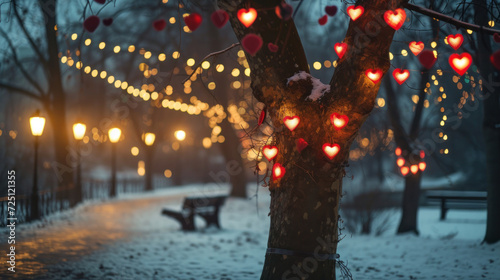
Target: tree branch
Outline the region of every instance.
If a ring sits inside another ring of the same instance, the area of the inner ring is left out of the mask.
[[[12,0],[13,4],[14,15],[18,21],[21,28],[24,34],[28,40],[31,46],[35,52],[42,63],[48,68],[47,65],[47,61],[44,57],[37,45],[35,43],[33,39],[30,35],[25,26],[23,21],[20,16],[18,11],[17,10],[16,0]]]
[[[15,91],[21,94],[43,102],[43,98],[40,96],[28,90],[6,83],[0,81],[0,88],[3,88],[11,91]]]
[[[191,73],[186,79],[182,81],[182,84],[185,84],[196,72],[201,66],[204,61],[213,56],[219,55],[228,51],[236,47],[242,45],[239,43],[235,43],[223,50],[211,53],[204,57],[201,61],[194,69]]]
[[[468,29],[479,32],[484,32],[493,35],[496,33],[500,33],[500,30],[492,29],[494,28],[485,27],[465,22],[458,20],[454,18],[435,11],[433,10],[418,6],[413,4],[408,3],[403,6],[407,9],[439,20],[453,25],[457,27]]]
[[[17,56],[16,50],[12,42],[8,36],[2,28],[0,28],[0,34],[4,37],[8,44],[10,48],[12,53],[12,57],[17,65],[19,69],[24,76],[38,91],[43,97],[44,93],[44,92],[40,85],[36,82],[31,77],[23,66],[21,62],[19,60]]]

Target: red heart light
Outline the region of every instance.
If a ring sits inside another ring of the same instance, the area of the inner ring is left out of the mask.
[[[303,151],[308,145],[308,143],[302,138],[300,138],[296,140],[296,145],[297,149],[299,152],[299,153]]]
[[[336,15],[338,9],[337,6],[333,5],[330,5],[325,7],[325,11],[327,15],[332,17]]]
[[[416,56],[417,56],[421,53],[424,48],[424,43],[420,41],[419,42],[413,41],[409,43],[409,47],[412,53]]]
[[[258,121],[258,125],[260,126],[264,121],[266,117],[266,108],[265,108],[261,111]]]
[[[418,171],[419,170],[418,165],[411,165],[410,170],[412,174],[416,174]]]
[[[257,12],[254,8],[251,8],[247,9],[240,9],[237,14],[237,16],[240,21],[244,26],[248,28],[249,27],[254,23],[257,17]]]
[[[103,24],[103,25],[108,26],[110,26],[113,22],[113,18],[106,18],[102,20]]]
[[[228,22],[229,18],[229,16],[226,11],[225,11],[221,9],[214,11],[211,15],[211,19],[213,24],[218,28],[222,28]]]
[[[399,8],[393,11],[389,10],[384,13],[384,19],[389,26],[396,30],[399,30],[404,23],[404,22],[406,18],[406,14],[404,10]]]
[[[424,159],[425,157],[425,151],[421,150],[419,154],[421,159]]]
[[[400,169],[401,174],[404,176],[405,176],[409,173],[410,169],[408,166],[402,166]]]
[[[153,28],[157,31],[161,31],[165,28],[167,24],[165,20],[163,19],[158,19],[153,22]]]
[[[472,62],[472,58],[470,54],[466,53],[461,53],[463,54],[454,54],[450,55],[449,60],[449,62],[451,66],[460,76],[464,74],[468,69],[470,66]]]
[[[500,70],[500,50],[498,51],[497,51],[490,56],[490,60],[491,62],[494,66],[496,68],[499,70]]]
[[[420,162],[418,166],[420,170],[420,171],[424,171],[426,168],[426,163],[424,162]]]
[[[398,158],[396,162],[398,167],[402,167],[405,163],[405,159],[401,157],[399,158]]]
[[[340,60],[343,57],[347,50],[347,44],[345,43],[337,43],[334,45],[334,49],[337,54]]]
[[[277,52],[279,50],[279,46],[275,45],[277,44],[272,43],[268,43],[268,49],[272,52]]]
[[[397,156],[401,156],[402,152],[402,149],[399,147],[398,146],[395,150],[395,155]]]
[[[85,20],[83,24],[85,30],[91,33],[95,31],[99,25],[100,21],[100,18],[97,16],[94,15],[90,16],[86,19]]]
[[[262,152],[265,158],[269,161],[273,160],[277,155],[278,153],[278,148],[275,146],[273,146],[267,145],[263,147]]]
[[[286,116],[283,120],[286,127],[291,131],[292,131],[298,126],[300,122],[300,118],[297,116],[289,117],[291,116]]]
[[[194,31],[201,25],[202,21],[202,17],[200,14],[196,13],[193,13],[189,15],[184,17],[184,21],[185,23],[191,31]]]
[[[324,25],[326,24],[328,20],[328,16],[326,15],[325,15],[320,18],[318,20],[319,25],[323,26]]]
[[[437,59],[432,50],[424,50],[418,57],[419,60],[422,65],[427,69],[431,69],[435,63]]]
[[[273,180],[276,180],[281,178],[285,175],[286,171],[284,167],[280,164],[279,163],[275,163],[273,166],[272,174]]]
[[[251,33],[245,36],[241,41],[243,49],[249,54],[253,56],[254,55],[260,50],[263,44],[263,41],[261,37],[255,34]]]
[[[353,21],[356,21],[364,12],[364,8],[361,6],[353,6],[355,5],[347,7],[347,13]]]
[[[335,129],[338,130],[339,130],[346,126],[349,120],[349,118],[345,115],[341,115],[337,113],[333,113],[330,117],[331,122]]]
[[[398,68],[393,71],[393,76],[396,81],[401,85],[409,78],[410,74],[409,70],[405,69],[406,70],[403,70],[399,68]]]
[[[500,34],[499,33],[495,33],[493,37],[493,38],[496,43],[500,43]]]
[[[462,35],[460,34],[456,34],[454,35],[448,35],[446,39],[447,39],[448,44],[455,50],[458,50],[462,44],[464,39]]]
[[[340,150],[340,146],[337,144],[335,144],[325,143],[322,148],[325,155],[331,160],[338,154]]]
[[[279,18],[286,21],[287,20],[288,20],[292,17],[293,13],[293,7],[290,5],[284,2],[283,2],[275,7],[275,12],[278,17]]]
[[[105,0],[93,0],[96,2],[100,4],[103,4],[107,1]]]
[[[378,69],[369,69],[365,71],[365,75],[374,83],[378,83],[381,79],[383,75],[383,74],[382,70]]]

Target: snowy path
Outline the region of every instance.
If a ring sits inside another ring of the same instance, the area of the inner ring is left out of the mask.
[[[179,209],[183,197],[189,194],[198,194],[220,190],[193,186],[181,189],[173,189],[100,203],[82,205],[76,209],[52,217],[46,222],[18,227],[16,279],[226,279],[247,280],[259,278],[266,248],[269,221],[267,216],[269,201],[268,193],[261,188],[257,208],[255,200],[230,199],[222,209],[221,220],[224,229],[220,231],[212,230],[189,233],[179,231],[179,225],[173,220],[160,216],[160,210],[165,206]],[[484,229],[484,211],[450,211],[448,222],[438,222],[438,209],[421,209],[420,214],[422,237],[404,236],[394,236],[392,231],[381,237],[367,236],[346,236],[339,246],[339,252],[342,260],[347,262],[355,279],[500,279],[500,244],[493,246],[479,245]],[[0,279],[10,279],[14,275],[6,273],[6,266],[1,266]],[[1,243],[2,263],[5,263],[6,243]],[[397,224],[397,214],[392,220]],[[197,220],[197,225],[202,225],[202,220]],[[291,277],[285,279],[299,279]]]

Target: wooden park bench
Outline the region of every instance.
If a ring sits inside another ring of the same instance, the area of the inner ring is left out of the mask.
[[[461,191],[437,190],[435,191],[426,191],[426,197],[430,200],[439,200],[440,202],[441,211],[440,220],[445,220],[447,212],[450,208],[459,209],[485,209],[486,205],[487,193],[480,191]]]
[[[228,195],[222,195],[220,196],[187,197],[186,197],[183,204],[181,212],[167,209],[162,209],[162,214],[169,216],[177,220],[182,226],[182,230],[187,231],[194,231],[195,229],[194,218],[196,214],[203,218],[206,222],[207,227],[214,225],[218,228],[220,228],[219,216],[219,212],[220,208],[224,203]]]

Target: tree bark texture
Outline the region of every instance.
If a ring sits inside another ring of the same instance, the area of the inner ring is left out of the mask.
[[[483,134],[485,143],[486,157],[487,165],[486,163],[487,189],[488,193],[487,200],[487,227],[484,242],[492,244],[500,241],[500,147],[500,92],[498,85],[500,81],[500,73],[494,69],[489,59],[492,52],[491,43],[491,36],[482,32],[476,32],[477,52],[474,59],[485,82],[483,88],[483,94],[485,95],[484,108]],[[485,0],[474,0],[474,20],[477,25],[482,26],[488,26],[489,16],[488,6]]]
[[[389,9],[393,10],[401,5],[401,1],[357,1],[357,5],[364,5],[365,13],[356,21],[350,23],[345,40],[349,47],[344,57],[340,60],[330,84],[332,89],[317,101],[306,100],[313,88],[311,78],[288,83],[287,79],[302,71],[309,74],[307,60],[293,20],[283,21],[276,16],[274,9],[282,1],[278,0],[241,1],[219,0],[219,6],[228,12],[233,29],[239,40],[249,33],[255,33],[262,37],[265,46],[254,56],[246,54],[251,71],[253,95],[266,106],[275,130],[273,140],[279,151],[275,161],[286,168],[285,177],[270,182],[271,198],[270,214],[271,220],[268,247],[306,253],[300,256],[296,254],[267,254],[261,279],[295,279],[290,277],[313,279],[335,279],[335,261],[322,258],[318,254],[336,254],[338,238],[338,210],[345,164],[348,158],[350,146],[362,124],[373,108],[380,83],[374,83],[365,76],[366,69],[380,69],[385,73],[389,68],[389,48],[395,31],[383,21],[383,13]],[[258,17],[251,27],[246,28],[237,19],[237,10],[251,6],[258,11]],[[333,112],[349,116],[349,124],[340,131],[334,130],[330,122],[330,116]],[[326,143],[338,143],[342,149],[332,161],[325,157],[321,147]],[[282,119],[287,116],[300,116],[300,125],[291,133],[284,125]],[[301,153],[297,150],[295,142],[299,137],[308,142],[308,146]],[[266,48],[269,42],[276,42],[280,49],[276,54]]]

